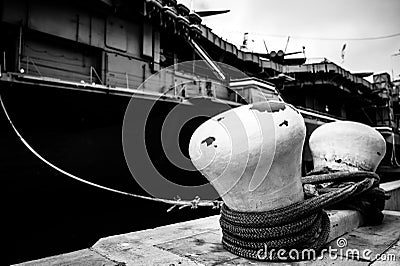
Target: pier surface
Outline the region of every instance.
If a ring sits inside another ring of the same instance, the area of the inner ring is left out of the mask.
[[[20,264],[21,265],[143,265],[166,265],[170,266],[189,265],[271,265],[276,263],[262,262],[244,259],[225,250],[221,243],[222,233],[219,224],[219,215],[209,217],[146,230],[103,238],[90,248]],[[385,217],[383,223],[377,226],[360,226],[362,222],[360,214],[355,211],[329,211],[331,223],[331,231],[328,246],[338,250],[330,255],[326,252],[320,260],[284,263],[287,265],[367,265],[400,265],[400,211],[384,211]],[[362,258],[358,259],[353,257],[355,248],[361,253],[368,249],[368,258]],[[345,238],[346,244],[343,248],[339,248],[337,238]]]

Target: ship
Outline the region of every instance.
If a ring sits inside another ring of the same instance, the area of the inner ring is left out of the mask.
[[[307,127],[307,136],[321,124],[339,120],[353,120],[373,126],[382,133],[387,142],[387,153],[378,171],[385,180],[395,180],[400,170],[397,159],[399,148],[399,83],[391,81],[387,73],[374,75],[374,82],[367,82],[364,73],[352,73],[326,59],[311,63],[301,52],[297,58],[288,58],[284,52],[258,53],[242,50],[216,34],[202,22],[201,12],[196,12],[174,0],[148,0],[132,1],[116,0],[60,1],[36,0],[3,0],[1,6],[1,64],[0,93],[3,110],[0,116],[1,176],[5,182],[8,262],[15,263],[84,248],[104,236],[143,229],[215,214],[219,210],[205,209],[192,210],[186,209],[167,213],[168,206],[109,192],[71,179],[58,169],[97,185],[141,195],[149,194],[132,175],[131,166],[146,168],[134,158],[144,155],[135,151],[136,141],[131,146],[133,159],[127,159],[123,144],[124,124],[127,118],[127,107],[132,107],[137,118],[145,110],[151,110],[143,119],[130,120],[132,139],[144,139],[148,161],[157,172],[170,181],[183,186],[195,186],[208,183],[200,173],[177,166],[170,161],[169,154],[180,151],[187,159],[190,136],[198,126],[211,116],[237,106],[254,103],[268,99],[288,102],[295,106],[303,116]],[[312,159],[306,142],[303,154],[303,173],[312,170]],[[161,187],[162,196],[166,198],[190,198],[198,195],[179,195]],[[161,137],[165,121],[171,118],[170,113],[175,113],[172,125],[163,136],[168,145],[164,145]],[[152,179],[152,174],[146,173],[139,178]]]

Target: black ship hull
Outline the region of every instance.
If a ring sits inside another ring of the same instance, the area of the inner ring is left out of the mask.
[[[0,128],[1,156],[0,175],[5,183],[6,226],[7,242],[10,248],[8,254],[10,263],[16,263],[89,247],[102,237],[132,231],[140,230],[216,214],[218,210],[202,208],[195,210],[188,208],[167,213],[169,205],[133,198],[103,190],[76,181],[50,167],[34,155],[19,139],[2,111],[0,117]],[[32,148],[54,165],[70,173],[97,184],[124,191],[144,195],[148,195],[137,183],[132,176],[125,161],[122,144],[122,125],[124,116],[130,97],[60,89],[52,87],[48,88],[19,85],[1,85],[0,92],[4,105],[14,125]],[[159,131],[165,115],[176,104],[164,102],[157,106],[156,110],[149,122],[150,151],[156,164],[160,165],[164,173],[170,173],[172,181],[188,185],[206,182],[199,173],[183,173],[169,164],[160,150]],[[181,140],[188,144],[188,139],[201,119],[186,127]],[[145,104],[149,104],[150,100],[137,100]]]

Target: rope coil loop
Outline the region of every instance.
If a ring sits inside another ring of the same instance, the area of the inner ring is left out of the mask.
[[[237,255],[250,259],[270,261],[278,261],[282,256],[290,260],[289,249],[294,249],[303,255],[302,251],[312,249],[317,252],[325,245],[330,233],[330,223],[329,218],[324,208],[340,202],[350,197],[356,196],[370,189],[375,185],[379,183],[379,176],[375,173],[363,171],[358,172],[337,172],[317,174],[313,174],[302,178],[302,184],[320,184],[330,182],[333,183],[326,188],[318,189],[319,195],[314,197],[308,198],[301,202],[297,202],[285,207],[262,212],[242,212],[233,210],[224,204],[221,209],[221,214],[220,223],[223,235],[222,240],[223,246],[229,251]],[[267,248],[272,251],[267,254],[265,254]],[[278,249],[283,251],[278,254]],[[300,259],[310,259],[304,257]]]

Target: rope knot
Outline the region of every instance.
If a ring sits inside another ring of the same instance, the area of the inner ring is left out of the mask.
[[[197,209],[198,207],[198,205],[200,201],[200,198],[201,197],[197,196],[191,201],[191,209]]]

